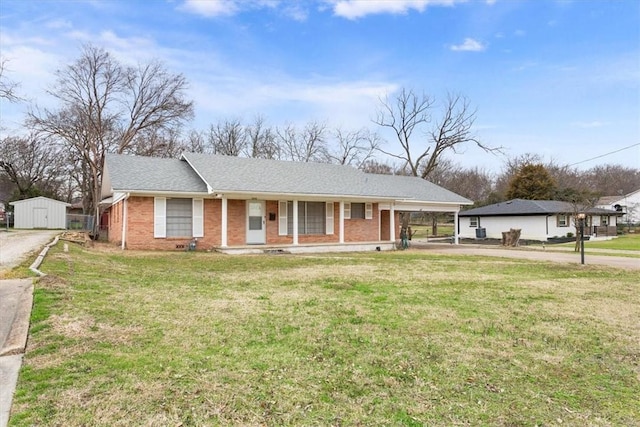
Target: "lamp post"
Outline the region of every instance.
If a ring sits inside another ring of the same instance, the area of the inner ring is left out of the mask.
[[[585,218],[585,214],[583,213],[579,213],[578,216],[579,223],[580,245],[581,260],[581,264],[585,265],[584,258],[584,234]]]

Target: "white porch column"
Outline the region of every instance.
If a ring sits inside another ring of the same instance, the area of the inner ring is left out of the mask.
[[[339,204],[339,243],[344,243],[344,201],[340,201]]]
[[[227,197],[223,196],[221,200],[222,204],[221,211],[221,247],[227,247],[228,243],[227,235],[228,215],[228,204]]]
[[[455,211],[454,214],[454,244],[458,245],[459,244],[459,240],[458,229],[459,228],[458,221],[458,211]]]
[[[292,211],[293,219],[293,245],[297,245],[299,244],[298,239],[298,202],[297,200],[293,200],[293,213]]]
[[[395,234],[395,209],[393,201],[390,206],[390,241],[394,244],[396,239]]]

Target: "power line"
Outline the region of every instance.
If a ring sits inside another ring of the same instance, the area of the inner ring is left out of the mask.
[[[604,154],[588,159],[568,165],[569,167],[577,165],[584,163],[604,157],[613,154],[623,151],[636,146],[640,146],[640,143],[636,143],[629,146],[613,151]]]

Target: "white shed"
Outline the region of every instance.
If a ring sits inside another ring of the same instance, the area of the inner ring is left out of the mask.
[[[10,203],[14,208],[14,227],[21,229],[32,229],[36,228],[43,229],[66,229],[66,209],[70,204],[41,196],[33,198],[11,202]]]

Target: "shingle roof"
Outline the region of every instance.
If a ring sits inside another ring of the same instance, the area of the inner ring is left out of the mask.
[[[210,191],[216,193],[231,193],[235,192],[325,196],[335,196],[409,200],[437,203],[472,204],[470,200],[425,180],[414,177],[368,174],[349,166],[329,164],[295,162],[190,153],[183,153],[182,160],[109,154],[105,159],[104,183],[107,187],[103,193],[104,198],[114,191],[121,192],[137,191],[206,193]]]
[[[178,159],[174,159],[107,154],[105,158],[105,174],[109,180],[112,191],[156,191],[179,192],[206,192],[207,188],[205,184],[191,168],[184,162]]]
[[[476,216],[502,216],[525,215],[537,215],[567,213],[572,213],[576,210],[571,203],[561,201],[545,200],[534,200],[515,199],[507,201],[460,212],[459,216],[463,217]],[[587,213],[602,214],[610,213],[615,213],[615,211],[597,208],[587,209]]]
[[[281,194],[294,194],[373,197],[465,204],[472,203],[468,199],[420,178],[412,177],[369,174],[348,166],[318,163],[308,163],[225,156],[215,156],[203,154],[185,153],[182,157],[187,160],[215,192],[235,191],[258,192]]]

